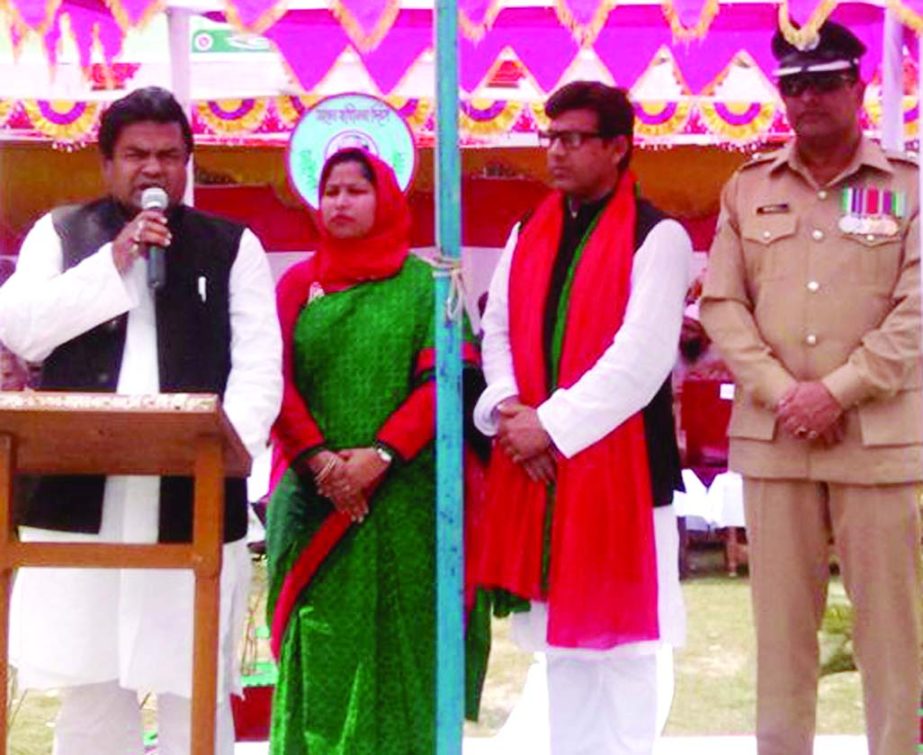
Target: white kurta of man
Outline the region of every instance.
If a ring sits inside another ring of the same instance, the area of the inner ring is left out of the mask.
[[[674,220],[663,220],[654,226],[634,256],[631,273],[631,291],[622,325],[599,360],[571,388],[559,388],[537,408],[539,420],[561,455],[570,458],[605,437],[632,416],[644,409],[661,387],[675,364],[691,261],[692,245],[684,229]],[[673,505],[653,509],[658,572],[658,607],[661,641],[632,643],[607,650],[574,649],[550,646],[547,642],[547,604],[533,600],[531,611],[513,614],[512,633],[518,644],[526,650],[578,657],[620,656],[655,652],[662,642],[677,648],[685,642],[685,613],[678,575],[678,540]],[[492,279],[483,320],[482,358],[487,387],[474,408],[474,422],[483,433],[495,436],[498,426],[497,407],[502,401],[518,394],[509,339],[509,278],[513,254],[518,238],[518,226],[509,238]],[[632,610],[628,606],[612,610]]]
[[[50,688],[117,680],[123,688],[191,696],[194,579],[191,570],[23,569],[17,574],[11,608],[10,657],[22,687]],[[39,220],[24,240],[16,272],[0,291],[0,340],[20,356],[35,363],[44,359],[58,346],[115,317],[128,312],[126,341],[116,391],[125,394],[151,394],[159,392],[156,321],[153,298],[146,282],[146,262],[140,258],[124,277],[115,269],[110,243],[64,273],[61,244],[48,214]],[[263,449],[281,401],[281,346],[270,269],[260,241],[248,230],[243,233],[230,276],[231,369],[222,406],[252,457]],[[22,528],[22,539],[51,541],[153,543],[158,540],[159,478],[147,476],[112,476],[106,480],[100,533],[91,535]],[[245,540],[224,545],[220,590],[219,695],[237,686],[236,646],[247,609],[250,566]],[[138,423],[138,443],[144,443],[144,426]],[[81,506],[81,501],[61,501],[61,506]],[[208,281],[204,281],[199,294],[208,297]]]

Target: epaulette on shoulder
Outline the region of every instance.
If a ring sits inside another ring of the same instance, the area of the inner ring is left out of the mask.
[[[896,150],[890,149],[885,149],[884,151],[888,160],[908,163],[918,167],[919,164],[919,156],[917,152],[913,151]]]
[[[771,151],[769,152],[756,152],[751,155],[749,160],[740,166],[739,170],[743,170],[771,161],[775,159],[778,153],[777,151]]]

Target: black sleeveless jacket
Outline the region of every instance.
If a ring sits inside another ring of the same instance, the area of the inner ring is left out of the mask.
[[[681,464],[676,436],[671,379],[668,377],[650,402],[643,410],[643,414],[653,506],[665,506],[671,504],[674,490],[684,490],[681,473]],[[611,195],[583,207],[576,216],[566,220],[553,269],[545,315],[545,337],[546,353],[550,353],[550,341],[554,326],[554,315],[566,275],[576,247],[592,221],[611,199]],[[667,216],[647,201],[639,198],[637,202],[634,247],[635,252],[641,248],[651,230]],[[528,223],[531,214],[523,220],[523,225]]]
[[[167,254],[167,284],[155,294],[158,363],[161,392],[224,393],[231,367],[230,275],[244,227],[180,205],[169,213],[169,226],[174,240]],[[39,385],[40,390],[111,392],[116,391],[127,331],[127,313],[100,325],[56,348],[43,363]],[[86,533],[100,532],[105,477],[96,475],[44,476],[22,486],[17,519],[20,524],[48,529]],[[118,204],[107,198],[86,205],[58,208],[51,216],[61,239],[64,269],[71,268],[115,238],[128,220]],[[187,542],[191,540],[193,481],[187,477],[160,478],[159,542]],[[226,480],[224,538],[227,543],[245,536],[247,524],[245,480]],[[139,443],[144,441],[144,426],[138,425]],[[199,289],[204,286],[207,292],[204,301]]]

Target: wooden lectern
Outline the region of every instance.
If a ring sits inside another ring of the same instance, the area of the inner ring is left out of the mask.
[[[194,570],[195,584],[192,701],[192,755],[213,755],[217,685],[218,618],[225,477],[244,477],[249,473],[250,457],[222,411],[217,396],[196,394],[165,394],[146,396],[76,393],[0,393],[0,755],[6,755],[7,747],[9,599],[13,570],[20,567],[185,568]],[[194,476],[195,482],[192,544],[153,544],[147,545],[19,542],[12,516],[12,485],[16,474],[69,474],[90,473]]]

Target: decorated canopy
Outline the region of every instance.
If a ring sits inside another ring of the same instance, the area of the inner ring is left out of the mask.
[[[745,51],[766,73],[772,68],[766,36],[779,20],[791,39],[808,38],[831,13],[849,25],[869,44],[868,62],[879,59],[881,18],[885,7],[891,8],[913,30],[923,29],[923,0],[892,0],[860,3],[825,0],[792,0],[788,2],[724,2],[720,0],[663,0],[662,4],[639,0],[620,3],[608,0],[459,0],[461,83],[464,90],[473,90],[488,74],[500,53],[509,47],[524,64],[541,88],[547,91],[557,83],[580,49],[593,49],[620,84],[631,84],[663,45],[673,50],[691,90],[697,93],[709,84],[738,52]],[[242,30],[266,34],[278,47],[307,91],[316,85],[349,44],[355,47],[382,93],[390,92],[419,56],[432,49],[432,3],[419,0],[309,0],[300,4],[281,0],[226,0],[214,12]],[[60,35],[60,19],[66,14],[84,61],[88,62],[95,42],[108,60],[117,56],[125,32],[143,25],[165,8],[165,0],[0,0],[0,8],[17,39],[32,34],[41,36],[52,58]],[[792,18],[803,26],[799,31],[791,25]]]
[[[875,82],[881,57],[883,17],[888,7],[906,24],[905,43],[909,62],[918,57],[915,31],[923,27],[923,0],[891,0],[888,4],[799,0],[790,3],[665,0],[662,4],[636,0],[460,0],[459,68],[462,92],[461,135],[467,144],[525,144],[543,120],[540,104],[547,93],[568,79],[593,76],[631,88],[638,105],[638,134],[642,142],[744,144],[786,135],[788,131],[772,81],[769,39],[778,19],[792,37],[809,34],[830,14],[851,27],[870,48],[863,62],[865,78]],[[262,38],[221,33],[220,27],[195,27],[190,52],[194,61],[220,61],[213,74],[224,86],[193,88],[195,130],[202,141],[282,141],[305,107],[322,94],[351,89],[383,95],[407,115],[421,145],[432,138],[433,44],[431,0],[310,0],[298,3],[275,0],[225,0],[207,8],[210,19],[229,21],[236,29],[263,34]],[[0,0],[0,9],[15,49],[38,44],[51,63],[61,63],[68,50],[82,72],[81,81],[48,77],[53,94],[41,100],[17,76],[0,76],[0,132],[75,145],[92,138],[102,103],[127,88],[157,80],[156,66],[132,55],[132,39],[160,27],[161,46],[165,51],[165,0]],[[916,66],[908,62],[904,107],[907,136],[915,137],[917,127]],[[881,113],[877,88],[871,87],[866,105],[867,124],[874,129]],[[221,55],[220,45],[264,55],[243,60],[236,69],[230,55]],[[234,92],[227,82],[247,81],[247,69],[260,71],[261,80]]]

